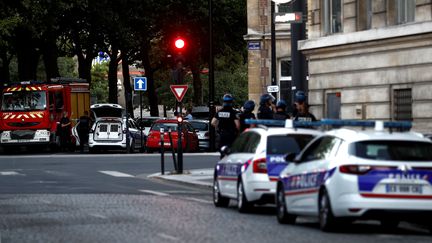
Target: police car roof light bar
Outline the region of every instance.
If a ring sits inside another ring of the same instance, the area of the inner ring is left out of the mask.
[[[278,127],[292,128],[301,127],[321,126],[322,125],[320,121],[311,122],[307,121],[294,121],[289,119],[283,120],[277,120],[257,119],[259,120],[251,119],[247,119],[246,118],[245,123],[251,125],[251,124]]]
[[[293,128],[300,127],[306,127],[329,126],[334,126],[338,127],[340,126],[363,127],[375,127],[375,130],[381,131],[385,128],[394,129],[407,130],[411,130],[412,126],[411,122],[405,121],[394,122],[372,121],[347,120],[329,119],[323,119],[320,121],[308,122],[310,121],[293,121],[288,119],[286,120],[264,120],[246,119],[244,123],[251,125],[251,124],[268,126],[281,127]]]

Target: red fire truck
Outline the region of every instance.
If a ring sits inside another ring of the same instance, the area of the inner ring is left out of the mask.
[[[82,79],[56,78],[49,82],[29,81],[12,84],[2,89],[2,93],[0,117],[0,145],[4,147],[9,146],[20,146],[45,145],[54,147],[58,147],[58,139],[56,135],[57,127],[64,111],[68,112],[70,119],[74,125],[77,120],[84,112],[89,110],[90,106],[90,94],[88,81]]]

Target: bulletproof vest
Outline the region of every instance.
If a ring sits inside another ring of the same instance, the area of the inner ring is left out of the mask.
[[[218,124],[218,128],[220,132],[235,132],[236,130],[235,122],[234,121],[236,118],[236,114],[234,110],[230,107],[224,107],[216,113],[216,118],[217,118],[219,122]]]

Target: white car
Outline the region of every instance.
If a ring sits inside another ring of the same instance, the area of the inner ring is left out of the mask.
[[[368,219],[379,220],[384,227],[396,227],[401,220],[410,220],[414,217],[420,216],[429,220],[428,224],[432,225],[430,218],[432,214],[432,142],[420,134],[411,132],[393,132],[384,130],[381,122],[377,122],[377,128],[373,130],[358,131],[344,128],[330,131],[315,139],[297,156],[287,156],[287,160],[292,160],[279,176],[276,195],[277,218],[280,223],[294,223],[298,215],[318,217],[321,230],[335,230],[338,223],[360,219]]]
[[[221,152],[224,156],[217,164],[214,171],[213,200],[216,207],[227,207],[231,198],[237,200],[237,207],[240,212],[247,212],[255,204],[259,204],[274,203],[276,183],[279,173],[286,165],[284,158],[285,154],[290,153],[298,153],[309,142],[322,132],[309,129],[281,128],[252,128],[243,132],[234,142],[231,148],[223,148]]]
[[[94,152],[98,150],[108,149],[127,150],[127,135],[129,135],[129,152],[133,152],[141,146],[141,136],[143,139],[143,144],[145,144],[146,135],[141,135],[141,131],[138,129],[134,120],[129,118],[127,125],[126,122],[125,110],[120,105],[114,104],[96,104],[91,106],[91,113],[95,120],[89,133],[89,151]]]

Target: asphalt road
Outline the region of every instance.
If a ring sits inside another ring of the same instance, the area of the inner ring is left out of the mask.
[[[374,222],[360,222],[343,228],[337,233],[324,233],[319,230],[315,219],[300,218],[295,226],[279,225],[276,220],[273,207],[258,207],[253,214],[238,214],[232,202],[230,208],[215,208],[212,203],[211,189],[174,183],[149,178],[146,176],[160,171],[159,155],[155,154],[101,154],[97,155],[79,154],[26,154],[0,156],[0,242],[197,242],[365,242],[432,242],[432,238],[424,228],[409,224],[404,224],[396,230],[385,230]],[[185,170],[199,168],[211,168],[217,160],[218,155],[193,154],[185,156]],[[172,170],[172,163],[167,157],[167,170]]]

